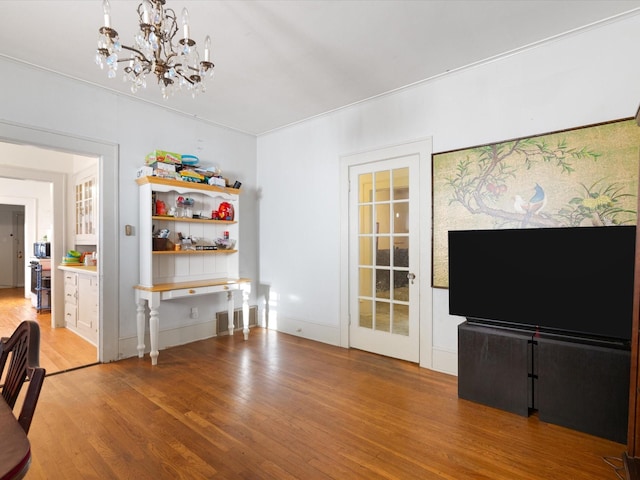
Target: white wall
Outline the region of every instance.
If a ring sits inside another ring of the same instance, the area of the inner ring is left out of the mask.
[[[0,177],[0,190],[2,197],[10,197],[10,199],[5,199],[6,203],[17,204],[23,204],[28,201],[35,201],[36,208],[35,225],[36,227],[35,232],[30,232],[33,237],[28,240],[25,246],[25,254],[27,258],[33,256],[32,241],[43,241],[47,231],[51,230],[53,222],[53,215],[51,197],[51,186],[49,183],[26,180],[14,180]],[[4,152],[3,145],[0,143],[0,156]]]
[[[184,153],[197,153],[202,160],[217,163],[228,177],[241,180],[240,215],[243,221],[240,229],[243,251],[240,263],[240,276],[257,279],[256,153],[256,140],[253,136],[213,125],[148,104],[139,100],[121,96],[77,81],[5,59],[0,59],[0,106],[0,122],[10,126],[2,131],[26,128],[34,130],[34,138],[54,137],[63,144],[67,138],[98,145],[116,146],[116,159],[102,168],[114,173],[117,180],[115,195],[118,204],[103,205],[104,213],[119,231],[104,233],[118,245],[109,245],[117,258],[103,258],[107,270],[118,278],[103,278],[115,286],[115,291],[107,300],[107,308],[116,310],[104,320],[118,325],[108,331],[113,331],[118,348],[116,356],[107,360],[136,355],[136,315],[133,286],[138,283],[138,236],[125,236],[124,226],[129,224],[135,227],[139,224],[137,185],[134,180],[137,168],[143,164],[145,155],[153,149],[162,149]],[[187,304],[182,301],[163,302],[161,309],[160,348],[190,341],[204,331],[213,334],[212,324],[216,311],[226,311],[226,298],[204,296],[192,299]],[[189,318],[191,305],[199,308],[200,318],[194,321]],[[75,150],[84,155],[89,152]]]
[[[346,266],[339,263],[340,236],[339,219],[346,206],[340,204],[339,159],[343,155],[432,136],[434,152],[441,152],[634,116],[640,100],[640,63],[636,52],[640,41],[640,16],[635,15],[566,36],[478,66],[450,73],[415,86],[261,136],[258,140],[258,187],[260,191],[260,271],[261,291],[277,292],[277,301],[270,309],[278,312],[278,328],[294,334],[301,328],[303,336],[339,345],[340,294],[339,273]],[[448,316],[448,291],[436,288],[432,293],[433,330],[426,337],[433,347],[433,358],[421,359],[422,364],[441,371],[457,374],[457,363],[451,360],[457,352],[457,325],[462,319]],[[431,208],[424,208],[424,229],[429,228]]]

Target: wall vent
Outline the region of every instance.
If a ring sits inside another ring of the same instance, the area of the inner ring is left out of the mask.
[[[228,311],[216,312],[217,335],[228,334]],[[243,318],[242,308],[238,308],[234,310],[234,321],[235,331],[242,330]],[[257,305],[249,306],[249,328],[253,327],[257,325]]]

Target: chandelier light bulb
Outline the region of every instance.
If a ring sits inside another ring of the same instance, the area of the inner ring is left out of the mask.
[[[104,20],[104,27],[110,28],[111,27],[110,16],[111,9],[110,8],[110,4],[108,0],[103,0],[102,4]]]
[[[186,6],[182,11],[182,19],[183,33],[183,37],[185,41],[189,39],[190,38],[189,23],[189,16]]]
[[[141,6],[142,4],[142,22],[147,25],[151,24],[152,12],[153,7],[152,6],[149,0],[143,0]]]
[[[211,41],[211,39],[209,35],[208,34],[205,38],[204,45],[204,61],[206,62],[210,62]]]

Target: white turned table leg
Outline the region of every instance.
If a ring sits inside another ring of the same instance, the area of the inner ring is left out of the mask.
[[[136,313],[137,336],[137,349],[139,358],[143,358],[144,354],[145,346],[144,342],[145,324],[145,300],[141,298],[138,291],[136,291],[136,307],[137,315]]]
[[[243,322],[243,330],[244,340],[248,340],[249,334],[249,293],[250,287],[243,287],[242,290],[242,296],[243,304],[242,302]]]
[[[150,324],[150,354],[152,365],[157,365],[157,360],[159,353],[158,346],[159,324],[159,315],[160,295],[156,293],[152,293],[151,298],[149,301],[150,315],[149,326]]]
[[[158,347],[158,338],[159,320],[158,311],[156,307],[150,311],[150,341],[151,347],[150,354],[152,365],[157,365],[157,358],[159,354]]]
[[[233,335],[235,330],[234,319],[234,306],[233,291],[229,290],[227,293],[228,309],[228,331],[229,335]]]

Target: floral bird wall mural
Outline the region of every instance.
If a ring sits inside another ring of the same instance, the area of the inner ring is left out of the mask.
[[[632,118],[606,123],[433,155],[433,287],[448,287],[447,235],[449,230],[602,226],[611,226],[636,223],[638,180],[638,162],[640,155],[640,129]]]

